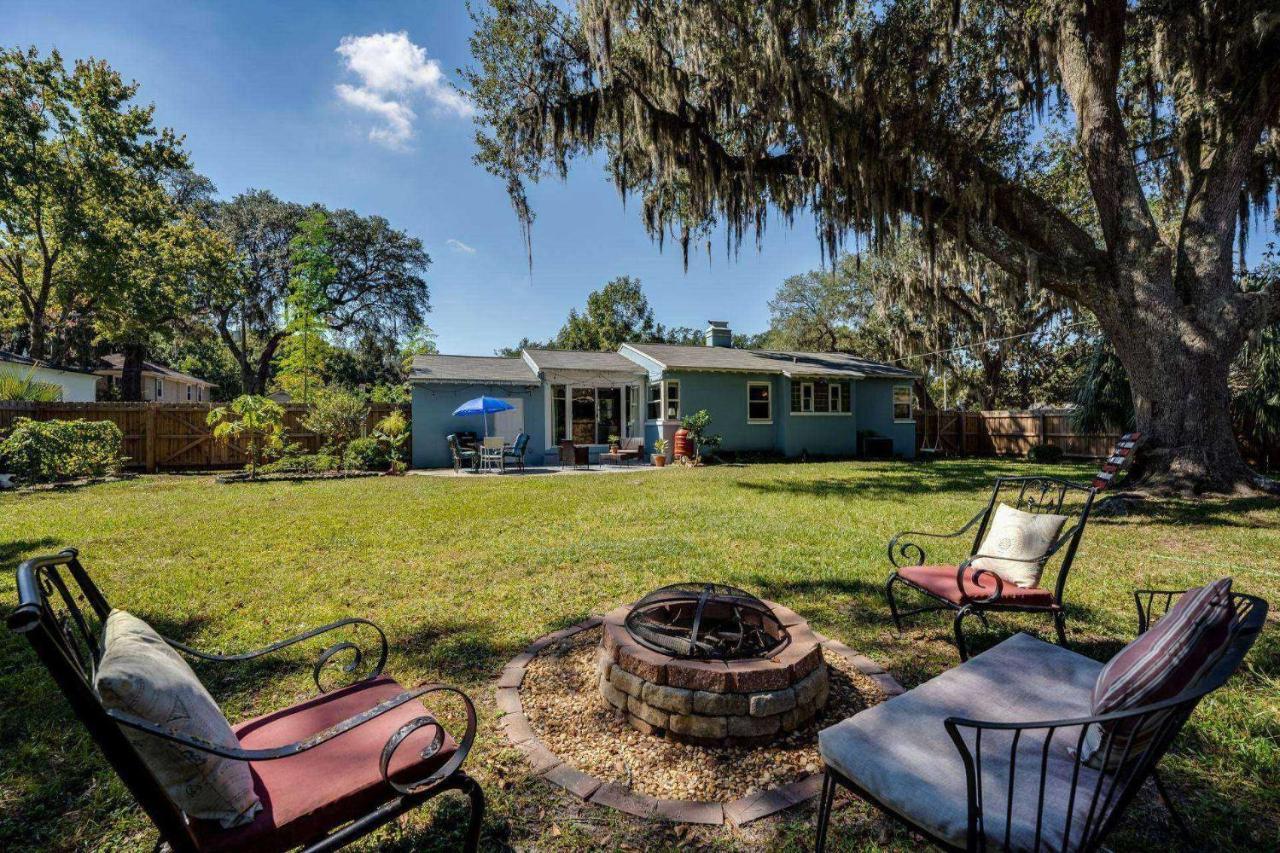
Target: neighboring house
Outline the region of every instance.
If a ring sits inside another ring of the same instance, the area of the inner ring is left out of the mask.
[[[175,403],[209,403],[214,384],[203,379],[145,360],[142,366],[142,400]],[[120,385],[124,359],[123,354],[111,354],[100,359],[100,366],[95,372],[102,379],[104,386]]]
[[[96,397],[97,378],[92,371],[63,366],[58,366],[36,361],[26,356],[0,350],[0,371],[12,373],[38,382],[54,385],[60,388],[63,402],[94,402]]]
[[[647,453],[660,435],[670,443],[681,417],[706,408],[712,417],[710,432],[722,435],[724,451],[776,452],[786,456],[856,456],[859,432],[890,438],[895,455],[914,457],[915,427],[910,391],[915,375],[908,370],[843,354],[733,349],[728,325],[714,320],[707,331],[707,345],[624,344],[616,354],[527,349],[517,358],[432,355],[415,357],[411,371],[414,467],[438,467],[450,464],[446,436],[459,430],[485,431],[481,417],[452,417],[452,411],[463,401],[482,395],[505,399],[515,409],[489,417],[489,432],[511,441],[520,430],[530,433],[529,456],[533,463],[556,460],[558,442],[566,438],[591,447],[594,455],[607,447],[609,436],[643,436]]]

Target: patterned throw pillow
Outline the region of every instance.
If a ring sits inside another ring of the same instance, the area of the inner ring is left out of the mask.
[[[240,744],[221,711],[184,659],[146,623],[124,611],[112,610],[104,627],[104,652],[96,674],[95,687],[105,707],[124,712],[177,732],[236,749]],[[247,762],[218,757],[129,727],[122,727],[130,742],[174,802],[190,817],[217,820],[226,829],[249,822],[261,808]]]
[[[1161,619],[1112,658],[1101,670],[1092,694],[1092,715],[1098,715],[1127,710],[1173,698],[1194,685],[1215,665],[1230,644],[1234,610],[1230,595],[1232,579],[1228,577],[1184,593]],[[1090,726],[1086,734],[1084,754],[1086,762],[1097,769],[1106,761],[1108,770],[1115,770],[1126,760],[1136,759],[1167,718],[1167,714],[1159,713],[1145,718],[1141,722],[1124,720],[1109,724]]]
[[[1001,503],[996,509],[991,525],[977,553],[984,556],[971,562],[972,568],[992,571],[1006,581],[1025,588],[1037,587],[1044,567],[1040,561],[1053,545],[1067,519],[1066,515],[1028,513]]]

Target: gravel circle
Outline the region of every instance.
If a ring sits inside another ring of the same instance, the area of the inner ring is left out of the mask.
[[[619,782],[636,792],[659,798],[694,801],[729,801],[765,789],[787,784],[821,770],[816,732],[886,698],[873,681],[840,656],[826,650],[831,689],[827,705],[811,724],[766,746],[711,748],[677,743],[635,731],[600,695],[595,661],[602,631],[596,627],[550,644],[528,663],[519,692],[524,712],[538,738],[567,765],[605,781]]]

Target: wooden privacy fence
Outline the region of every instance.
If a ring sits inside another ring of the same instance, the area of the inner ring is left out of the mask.
[[[915,413],[917,449],[953,455],[988,456],[1025,456],[1032,447],[1042,444],[1060,447],[1067,458],[1104,458],[1111,452],[1121,433],[1080,433],[1072,427],[1070,410],[998,411],[919,410]]]
[[[123,435],[123,453],[128,459],[126,466],[147,471],[240,468],[249,461],[245,449],[237,443],[223,443],[214,440],[205,419],[213,404],[129,403],[56,403],[0,402],[0,434],[6,432],[17,418],[26,417],[35,420],[108,420],[116,423]],[[307,410],[304,405],[284,404],[286,443],[298,444],[303,452],[314,453],[320,449],[321,438],[300,424]],[[409,421],[408,408],[387,404],[370,404],[365,430],[370,433],[376,424],[394,409],[401,408]]]

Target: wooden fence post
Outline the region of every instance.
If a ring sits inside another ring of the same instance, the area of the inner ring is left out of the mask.
[[[157,442],[156,437],[156,403],[146,403],[145,416],[144,449],[145,467],[146,473],[155,473],[157,468],[156,463]]]

